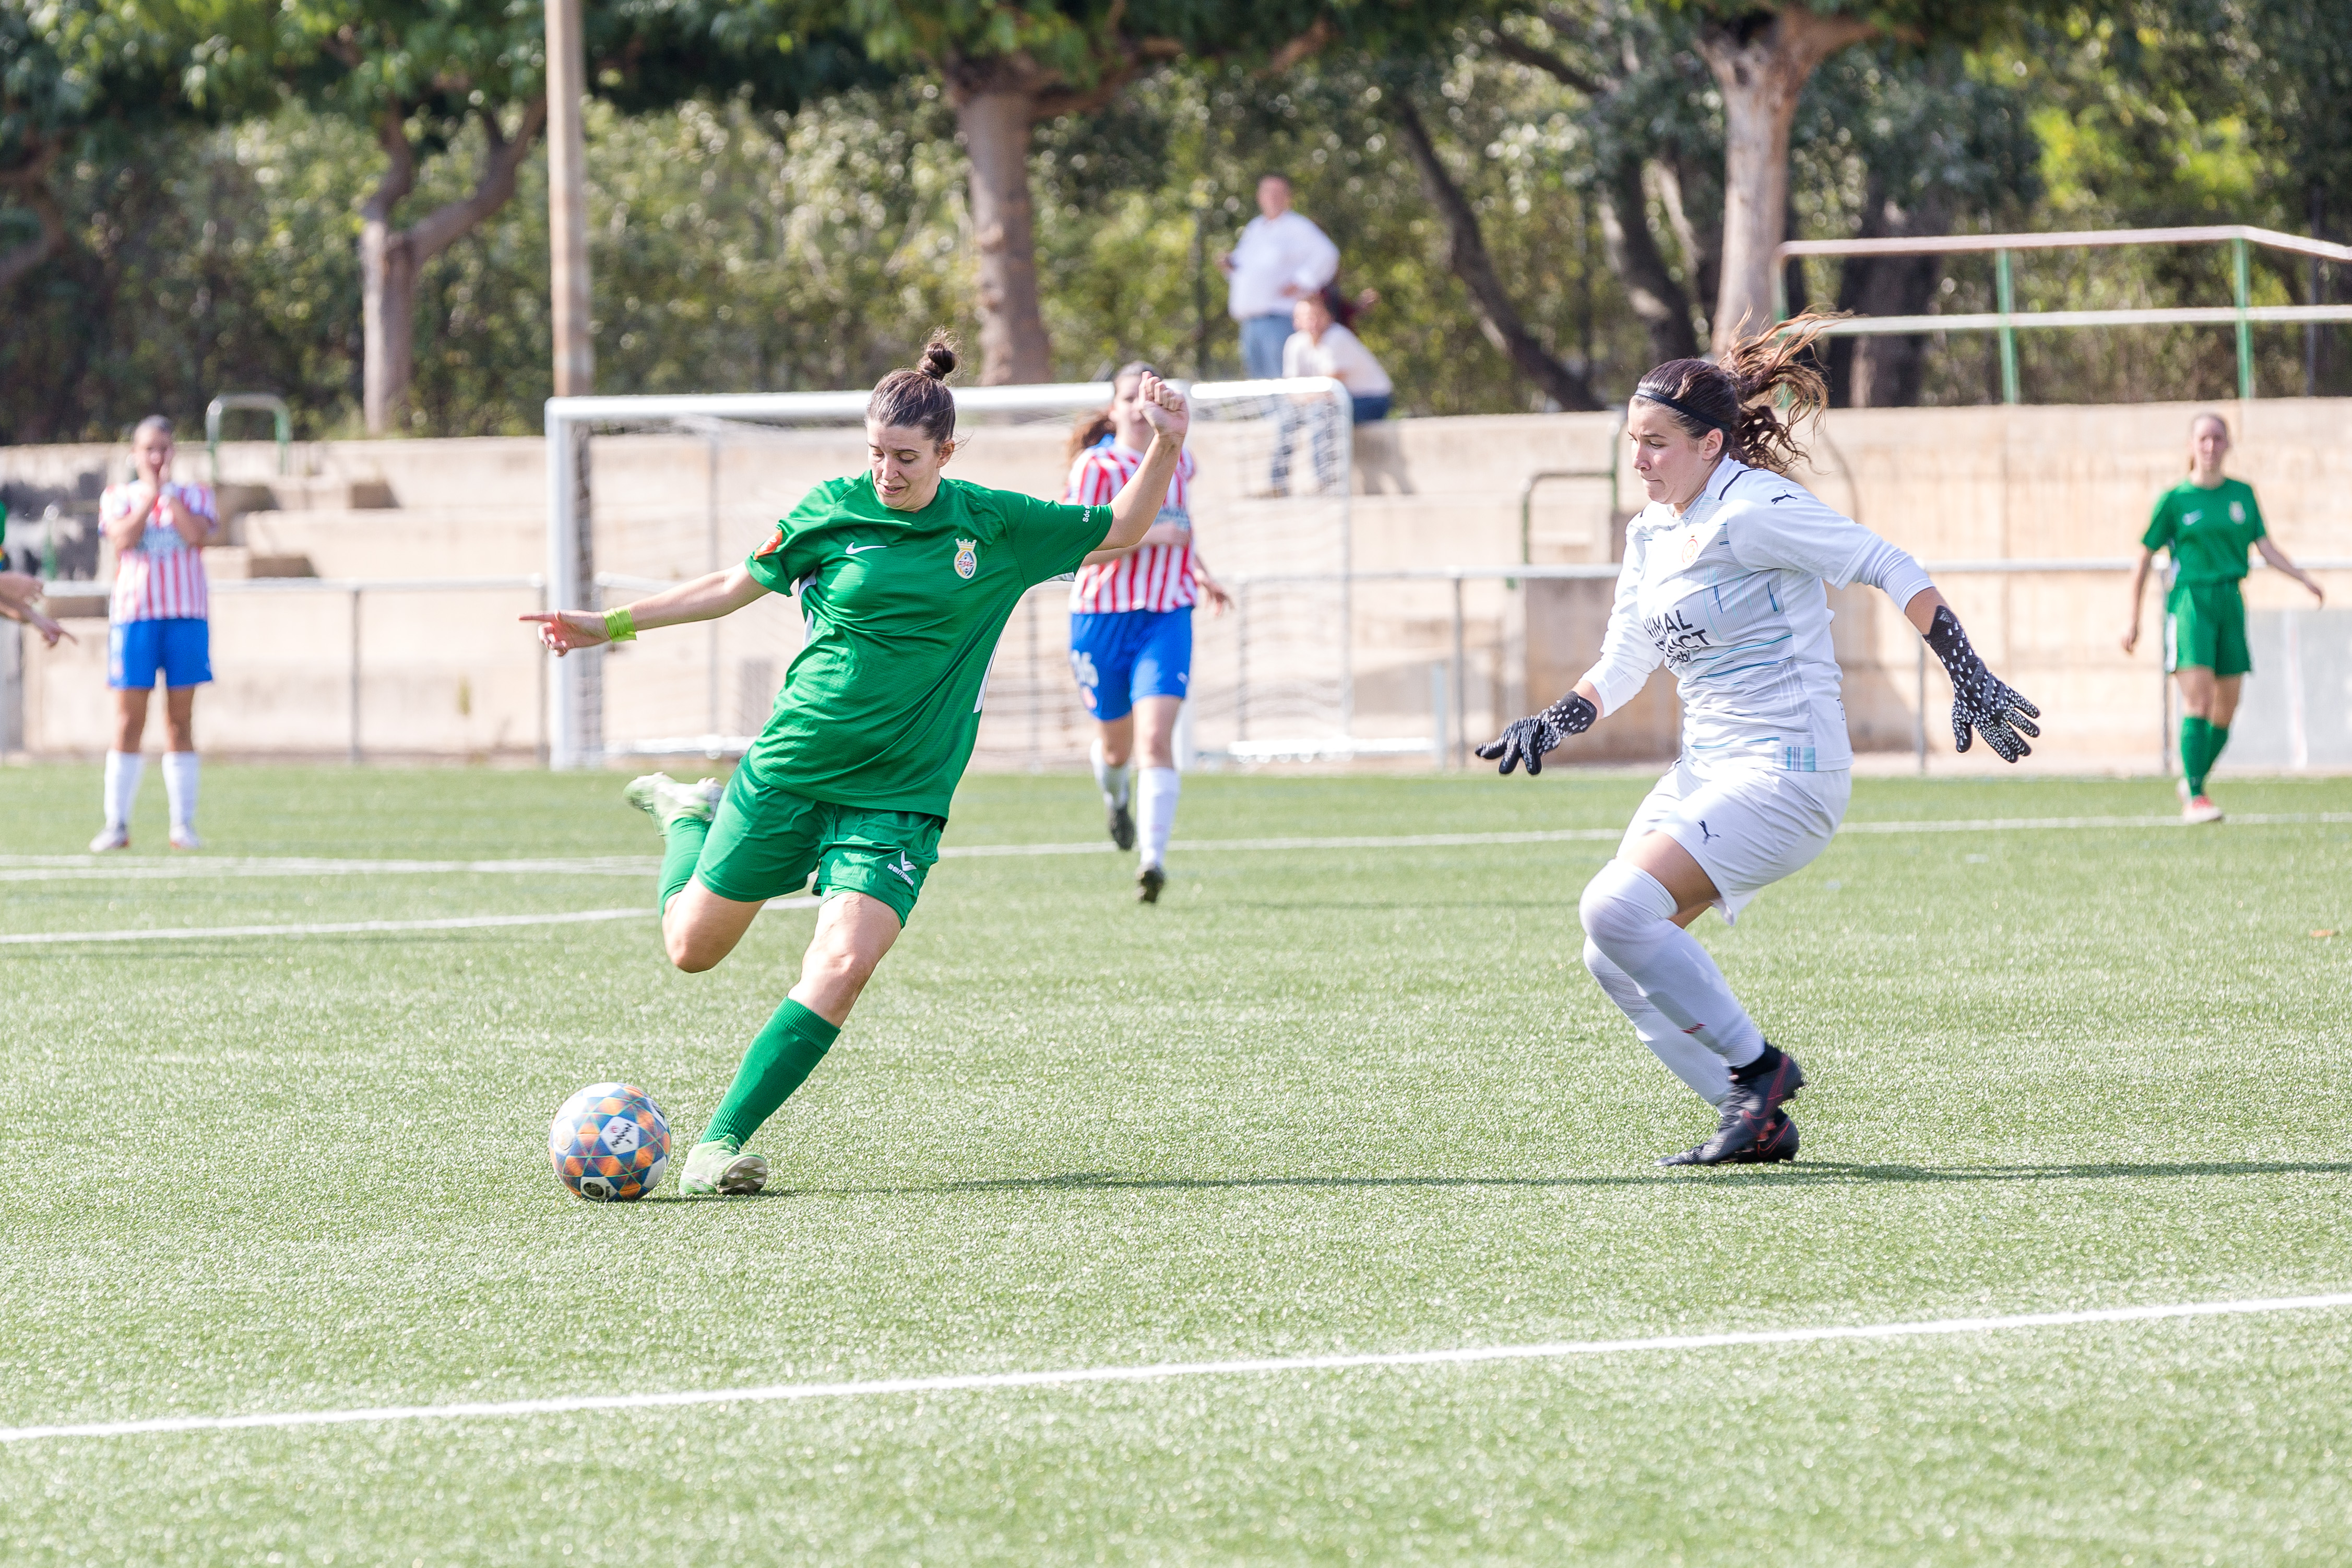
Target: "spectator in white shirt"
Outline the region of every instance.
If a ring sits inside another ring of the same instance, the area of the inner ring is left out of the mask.
[[[1284,344],[1282,372],[1285,377],[1328,376],[1338,380],[1347,391],[1351,404],[1351,423],[1359,425],[1385,418],[1391,407],[1392,384],[1371,353],[1349,328],[1338,322],[1336,308],[1345,304],[1332,289],[1300,300],[1294,308],[1295,331]],[[1288,493],[1290,458],[1296,435],[1302,426],[1312,425],[1313,456],[1318,476],[1327,486],[1336,472],[1336,418],[1320,418],[1306,408],[1294,408],[1284,414],[1276,433],[1270,478],[1275,494]]]
[[[1285,176],[1268,174],[1260,179],[1255,195],[1261,216],[1247,224],[1234,250],[1219,256],[1216,262],[1229,279],[1229,312],[1240,326],[1245,375],[1250,379],[1274,379],[1280,375],[1285,342],[1291,331],[1294,304],[1325,288],[1336,274],[1339,258],[1336,246],[1312,221],[1291,210],[1292,188]]]
[[[1391,408],[1393,384],[1367,347],[1347,326],[1339,324],[1333,308],[1335,301],[1320,291],[1297,302],[1291,316],[1295,330],[1285,342],[1281,373],[1284,377],[1328,376],[1339,380],[1348,391],[1353,403],[1352,422],[1359,425],[1385,418]]]

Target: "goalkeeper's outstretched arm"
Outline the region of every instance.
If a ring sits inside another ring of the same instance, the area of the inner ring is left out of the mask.
[[[596,647],[617,640],[629,640],[642,631],[719,618],[748,605],[772,591],[740,564],[688,581],[617,609],[603,612],[570,610],[527,614],[518,619],[538,625],[542,644],[560,657],[574,649]]]

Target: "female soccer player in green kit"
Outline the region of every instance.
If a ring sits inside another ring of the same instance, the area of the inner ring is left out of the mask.
[[[654,817],[667,840],[660,892],[664,942],[672,963],[691,973],[712,968],[734,948],[767,900],[799,892],[814,873],[822,905],[798,983],[752,1043],[723,1102],[685,1163],[680,1185],[688,1195],[756,1193],[766,1184],[767,1162],[741,1147],[820,1062],[917,902],[977,731],[987,670],[1004,624],[1028,588],[1139,542],[1153,521],[1178,467],[1190,417],[1183,395],[1148,374],[1139,394],[1153,434],[1141,465],[1108,505],[1070,506],[942,478],[955,445],[951,344],[935,337],[916,369],[893,372],[876,387],[867,405],[868,472],[817,485],[746,562],[610,612],[569,611],[524,616],[557,655],[731,613],[772,592],[798,592],[809,628],[765,727],[727,784],[684,785],[658,773],[632,782],[625,796]]]
[[[2137,648],[2143,591],[2157,549],[2168,550],[2174,576],[2166,602],[2166,656],[2179,689],[2183,712],[2179,740],[2184,819],[2193,824],[2218,821],[2223,814],[2205,794],[2206,778],[2227,742],[2243,678],[2251,669],[2243,600],[2238,584],[2247,574],[2250,546],[2325,603],[2320,585],[2294,564],[2269,537],[2252,487],[2223,476],[2222,467],[2231,445],[2227,424],[2218,413],[2195,416],[2190,427],[2189,477],[2160,496],[2146,533],[2132,585],[2130,618],[2121,644],[2126,654]]]

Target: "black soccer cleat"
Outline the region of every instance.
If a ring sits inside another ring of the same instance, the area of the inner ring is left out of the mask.
[[[1164,870],[1157,866],[1145,866],[1139,872],[1136,879],[1138,900],[1146,903],[1156,903],[1167,879]]]
[[[1799,1153],[1800,1141],[1797,1126],[1784,1110],[1777,1111],[1766,1126],[1754,1147],[1744,1154],[1734,1156],[1727,1163],[1768,1163],[1793,1162]]]
[[[1660,1160],[1664,1165],[1712,1165],[1728,1163],[1761,1163],[1742,1158],[1767,1147],[1765,1135],[1777,1116],[1785,1124],[1779,1107],[1802,1087],[1806,1079],[1796,1059],[1767,1044],[1763,1054],[1747,1067],[1733,1069],[1730,1091],[1720,1104],[1718,1126],[1713,1136],[1694,1149]],[[1790,1153],[1793,1155],[1795,1139],[1791,1124]]]
[[[1136,834],[1135,824],[1128,805],[1123,802],[1108,806],[1108,826],[1109,836],[1118,849],[1124,851],[1133,848]]]

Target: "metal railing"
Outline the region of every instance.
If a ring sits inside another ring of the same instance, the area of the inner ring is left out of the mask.
[[[2352,322],[2352,305],[2253,306],[2250,300],[2249,246],[2276,249],[2322,261],[2352,262],[2352,247],[2249,226],[2207,226],[2170,228],[1981,236],[1956,236],[1785,242],[1776,248],[1773,272],[1776,320],[1788,318],[1784,262],[1793,258],[1990,253],[1995,259],[1996,310],[1936,315],[1850,318],[1826,327],[1826,336],[1903,335],[1988,331],[1999,333],[2004,403],[2020,403],[2016,331],[2124,326],[2234,325],[2240,398],[2254,397],[2252,328],[2259,324]],[[2226,307],[2184,307],[2020,312],[2016,310],[2011,257],[2016,251],[2229,243],[2232,251],[2233,303]]]
[[[233,393],[217,395],[211,400],[205,411],[206,439],[212,483],[216,489],[220,482],[219,450],[224,413],[235,409],[248,409],[270,412],[273,416],[278,458],[278,471],[281,477],[290,474],[290,411],[286,400],[275,395],[263,393]]]

